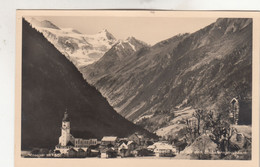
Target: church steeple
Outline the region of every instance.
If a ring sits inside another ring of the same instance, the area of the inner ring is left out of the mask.
[[[72,140],[71,138],[70,129],[70,120],[67,110],[66,110],[64,114],[64,116],[62,120],[61,135],[59,139],[59,144],[60,142],[61,146],[66,146],[68,142]]]
[[[64,122],[69,122],[70,120],[69,116],[67,112],[68,111],[65,111],[64,116],[62,120]]]

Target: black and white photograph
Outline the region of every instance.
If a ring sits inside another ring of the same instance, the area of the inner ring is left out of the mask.
[[[34,10],[35,14],[26,14],[19,17],[21,25],[20,85],[21,105],[18,120],[20,135],[18,140],[21,159],[85,160],[94,160],[111,159],[115,161],[119,159],[134,160],[168,160],[174,162],[178,160],[221,160],[225,161],[236,160],[244,162],[252,160],[253,140],[253,115],[255,111],[253,105],[254,98],[253,79],[253,32],[254,18],[247,16],[224,17],[216,14],[206,17],[203,13],[199,15],[181,15],[177,12],[171,15],[159,15],[165,11],[142,11],[144,15],[135,16],[135,11],[104,11],[95,11],[99,14],[70,15],[38,13]]]

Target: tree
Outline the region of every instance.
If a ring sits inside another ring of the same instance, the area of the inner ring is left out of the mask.
[[[211,139],[217,144],[220,150],[226,152],[226,151],[230,151],[230,140],[234,133],[235,134],[237,129],[230,127],[230,123],[229,118],[227,115],[228,112],[218,112],[214,114],[212,111],[207,111],[203,118],[202,119],[202,123],[204,133],[207,129],[210,133],[212,133]]]
[[[226,112],[216,112],[204,110],[197,110],[193,113],[193,117],[195,117],[197,122],[196,127],[192,126],[187,123],[187,134],[189,134],[186,138],[191,140],[192,143],[197,137],[201,135],[201,130],[203,130],[203,133],[209,132],[212,141],[213,141],[217,144],[219,149],[222,151],[227,152],[225,151],[230,151],[230,140],[234,133],[236,133],[236,129],[231,127],[230,126],[230,121],[228,115],[228,111]],[[194,136],[192,135],[194,132]]]
[[[217,147],[217,144],[212,141],[207,135],[203,134],[204,135],[199,136],[192,145],[193,150],[195,153],[194,157],[195,156],[199,159],[208,159],[210,158],[210,154],[211,152],[215,152]]]
[[[186,119],[186,123],[185,134],[184,133],[187,143],[189,144],[193,143],[196,138],[196,127],[193,126],[188,119]]]
[[[194,114],[193,112],[193,116],[197,119],[197,127],[196,131],[199,137],[200,135],[200,127],[201,119],[203,119],[204,115],[204,111],[199,109],[197,110],[195,110]]]

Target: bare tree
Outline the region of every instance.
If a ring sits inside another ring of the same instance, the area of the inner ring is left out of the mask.
[[[200,125],[202,118],[203,120],[204,114],[203,116],[204,112],[204,111],[199,109],[197,110],[195,110],[194,114],[193,112],[193,116],[197,119],[197,127],[196,131],[198,135],[199,137],[201,133],[200,132]]]
[[[202,129],[204,134],[207,131],[212,134],[210,136],[212,140],[213,141],[214,141],[222,151],[229,151],[230,149],[230,140],[232,136],[236,133],[236,129],[230,127],[230,122],[227,115],[225,115],[229,112],[217,112],[202,110],[196,110],[193,114],[197,121],[197,125],[195,129],[197,135],[192,138],[193,142],[197,137],[201,135],[201,131]],[[189,133],[192,134],[190,133],[194,130],[193,127],[187,127]]]

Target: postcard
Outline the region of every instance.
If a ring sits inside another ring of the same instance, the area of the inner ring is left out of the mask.
[[[17,10],[16,69],[15,166],[109,166],[185,166],[189,165],[212,166],[259,166],[259,35],[260,21],[258,12],[169,11],[135,10]]]

